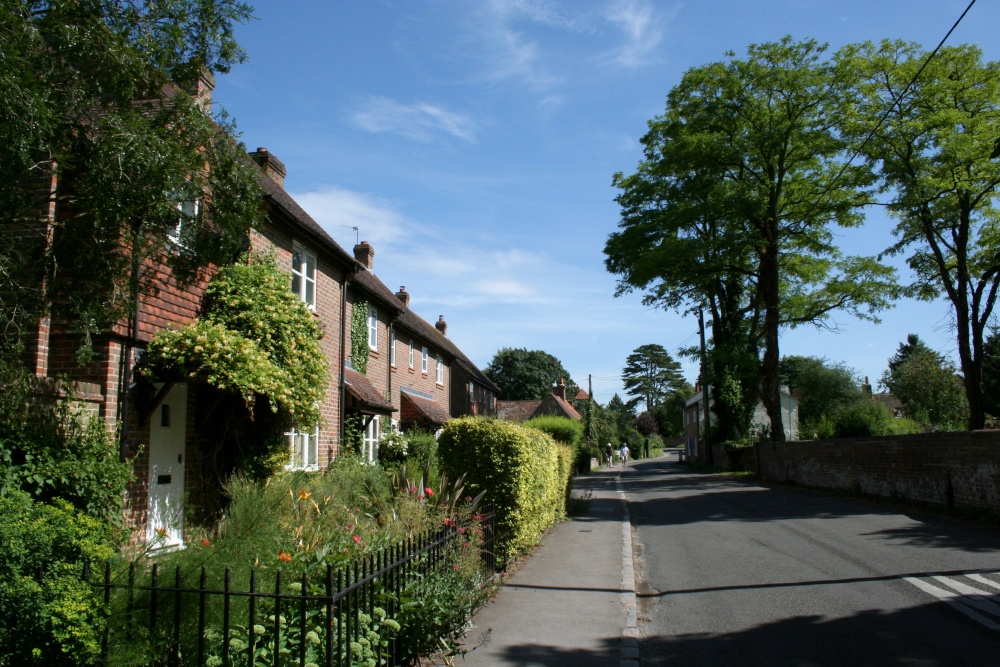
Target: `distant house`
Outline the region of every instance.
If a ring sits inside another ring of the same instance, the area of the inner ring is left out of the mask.
[[[524,422],[536,417],[547,415],[566,417],[578,421],[582,420],[582,416],[566,398],[566,388],[564,380],[560,378],[552,393],[542,399],[536,400],[510,401],[497,401],[497,416],[508,421]]]
[[[704,392],[698,387],[696,393],[686,401],[683,414],[684,442],[687,457],[704,458],[708,455],[700,445],[701,437],[704,431],[705,417]],[[787,387],[782,387],[780,391],[782,419],[786,440],[793,441],[799,438],[798,409],[798,400],[790,394]],[[751,420],[751,428],[755,430],[769,428],[770,420],[762,402],[758,402]],[[714,401],[710,384],[708,394],[709,411]],[[716,418],[714,412],[709,412],[709,426],[714,425]]]

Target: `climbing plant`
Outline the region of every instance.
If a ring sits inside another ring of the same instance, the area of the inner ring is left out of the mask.
[[[321,331],[312,314],[288,287],[288,274],[279,269],[273,255],[252,256],[248,262],[225,266],[217,272],[206,291],[204,316],[179,330],[164,330],[149,344],[139,373],[151,381],[174,377],[199,378],[213,386],[240,394],[251,414],[258,396],[265,396],[272,411],[282,417],[278,423],[294,423],[303,429],[319,424],[320,408],[328,383],[327,361],[320,346]]]
[[[359,300],[354,303],[352,310],[351,333],[351,363],[355,370],[366,375],[370,351],[368,343],[368,324],[367,320],[368,310],[368,303],[363,300]]]

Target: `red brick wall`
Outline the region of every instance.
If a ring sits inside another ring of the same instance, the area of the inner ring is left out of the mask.
[[[449,389],[452,378],[449,358],[442,353],[442,360],[444,367],[442,383],[437,384],[437,357],[439,350],[419,337],[414,335],[408,330],[401,327],[397,329],[397,345],[396,365],[393,371],[392,385],[393,389],[392,403],[398,410],[401,406],[401,388],[406,387],[430,396],[434,401],[451,414],[451,406]],[[428,351],[428,364],[426,372],[422,372],[422,347],[426,343]],[[409,348],[412,339],[414,346],[414,365],[411,369],[408,364]],[[395,417],[404,421],[412,421],[409,417],[396,413]]]
[[[757,445],[756,452],[758,471],[762,479],[797,483],[818,488],[847,489],[878,496],[892,496],[949,506],[986,509],[1000,512],[1000,431],[977,431],[973,432],[940,433],[880,438],[861,438]]]

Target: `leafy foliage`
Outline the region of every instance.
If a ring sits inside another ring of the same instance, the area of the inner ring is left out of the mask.
[[[855,371],[842,363],[829,363],[825,358],[794,356],[784,356],[781,361],[781,380],[799,400],[799,415],[802,423],[816,423],[825,416],[832,415],[840,409],[861,400],[867,400],[868,396],[861,390],[859,380]]]
[[[132,473],[130,463],[120,461],[116,444],[104,421],[80,409],[72,392],[61,399],[48,383],[35,377],[19,366],[0,360],[0,384],[4,389],[0,394],[0,496],[22,490],[41,502],[53,502],[58,498],[70,503],[81,512],[114,525],[122,523],[123,493]]]
[[[1000,62],[982,62],[982,53],[978,46],[966,45],[935,50],[933,59],[917,44],[886,40],[878,45],[867,43],[844,48],[839,55],[840,65],[860,82],[846,132],[855,136],[872,136],[864,145],[864,155],[879,172],[886,190],[892,193],[887,210],[899,221],[894,230],[897,242],[886,251],[892,254],[909,253],[908,263],[917,278],[910,291],[928,300],[944,295],[951,304],[956,326],[956,340],[967,402],[969,428],[983,428],[982,373],[984,336],[1000,290],[1000,166],[995,138],[1000,135]],[[882,119],[884,109],[892,107],[893,113]]]
[[[54,499],[51,504],[35,502],[25,493],[14,490],[0,497],[0,541],[4,546],[4,556],[0,561],[0,616],[5,620],[0,626],[0,665],[73,667],[99,664],[102,632],[107,619],[101,601],[92,587],[83,581],[82,573],[84,560],[97,564],[111,559],[118,533],[109,523],[86,515],[61,499]]]
[[[889,369],[883,374],[882,384],[902,402],[907,416],[919,422],[948,430],[961,430],[968,410],[961,379],[957,376],[953,365],[928,347],[915,334],[910,334],[906,343],[901,344],[897,353],[889,362]]]
[[[152,271],[135,271],[149,262],[163,262],[181,282],[194,280],[206,265],[231,261],[261,211],[255,170],[232,137],[232,125],[222,114],[213,120],[197,99],[171,81],[195,82],[203,71],[225,72],[246,56],[233,39],[233,24],[250,20],[250,7],[236,0],[167,0],[156,2],[48,0],[44,1],[2,0],[0,35],[5,55],[0,61],[0,105],[5,111],[0,138],[6,149],[0,169],[0,227],[13,233],[4,240],[0,290],[8,338],[27,317],[49,311],[80,334],[84,344],[122,319],[135,302],[135,292],[155,294],[160,276]],[[37,212],[50,204],[61,212],[50,242]],[[52,175],[60,184],[54,191],[26,186]],[[182,202],[199,202],[198,213],[189,216],[178,210]]]
[[[187,377],[203,377],[213,386],[238,392],[252,411],[257,394],[267,396],[272,410],[282,413],[287,421],[306,429],[319,422],[319,405],[324,397],[328,381],[327,362],[319,343],[321,332],[312,314],[288,288],[288,276],[279,269],[273,257],[255,257],[249,263],[229,265],[220,269],[206,290],[204,316],[179,330],[164,330],[149,344],[140,372],[149,379],[170,378],[175,372]]]
[[[523,348],[502,348],[495,354],[490,362],[483,370],[484,374],[500,388],[499,398],[506,400],[535,400],[544,398],[552,392],[552,387],[558,380],[563,379],[567,387],[567,395],[575,395],[578,388],[560,361],[552,355],[540,350],[529,351]]]
[[[797,43],[786,37],[779,42],[751,45],[744,60],[728,53],[729,60],[691,69],[669,93],[665,114],[650,121],[650,131],[642,138],[644,157],[635,174],[613,176],[622,212],[619,232],[610,235],[605,247],[607,269],[620,277],[617,294],[646,289],[645,302],[672,309],[708,308],[712,315],[714,347],[725,356],[715,361],[712,383],[717,386],[727,375],[740,390],[742,411],[756,404],[757,387],[771,419],[771,431],[783,439],[780,405],[778,332],[781,327],[827,323],[832,312],[841,309],[872,319],[894,293],[891,269],[871,258],[842,258],[829,225],[857,226],[874,177],[867,168],[842,162],[847,143],[833,127],[850,83],[821,57],[826,48],[810,40]]]
[[[514,557],[538,542],[544,531],[565,515],[565,501],[572,461],[572,449],[555,442],[551,437],[541,431],[505,421],[471,417],[450,420],[441,432],[439,443],[442,470],[450,474],[467,473],[467,486],[473,493],[488,490],[487,500],[493,502],[497,513],[498,555],[501,561]]]
[[[634,409],[642,404],[647,412],[653,411],[656,406],[664,402],[670,393],[680,388],[684,383],[679,364],[660,344],[648,344],[636,348],[626,359],[626,365],[622,372],[622,380],[626,395],[631,396],[628,405]]]
[[[367,374],[367,368],[370,355],[370,349],[368,341],[368,303],[363,300],[356,300],[352,306],[351,315],[351,364],[355,370],[363,374]]]

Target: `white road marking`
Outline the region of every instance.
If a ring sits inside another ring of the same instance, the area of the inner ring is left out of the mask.
[[[980,574],[969,574],[967,577],[979,583],[987,585],[1000,590],[1000,584],[992,580],[987,578]]]
[[[952,578],[938,576],[934,579],[946,585],[951,586],[954,590],[939,587],[928,581],[914,577],[904,577],[903,579],[919,589],[950,605],[958,611],[980,624],[994,631],[1000,631],[1000,624],[974,610],[979,609],[989,614],[1000,615],[1000,606],[984,598],[978,589],[960,583]],[[978,592],[963,594],[955,591],[959,589],[966,589]]]

